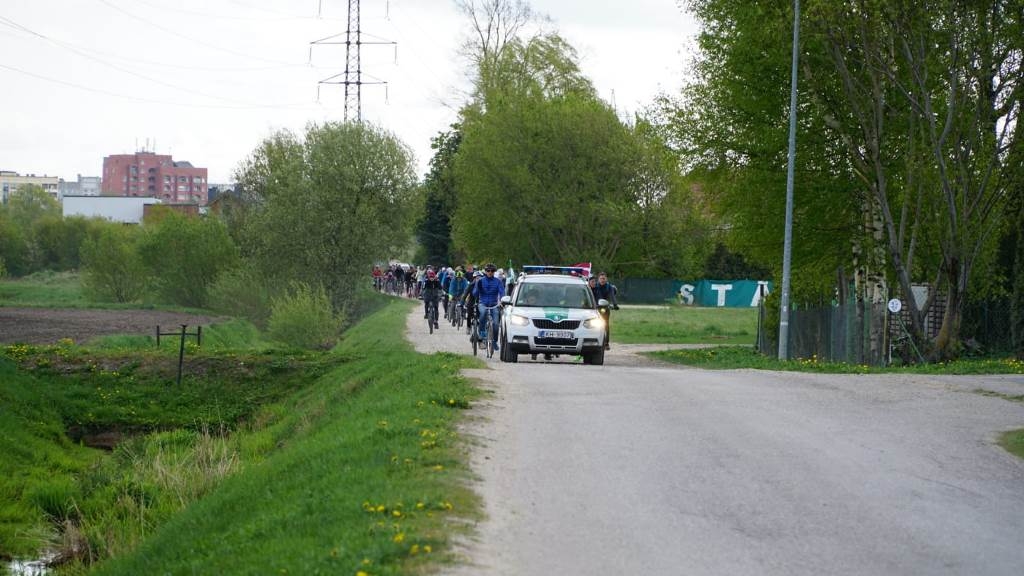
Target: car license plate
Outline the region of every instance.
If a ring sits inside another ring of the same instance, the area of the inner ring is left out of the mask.
[[[544,338],[573,339],[573,332],[568,330],[540,330],[539,337]]]

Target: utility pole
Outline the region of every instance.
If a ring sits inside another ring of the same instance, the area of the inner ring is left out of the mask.
[[[348,0],[348,15],[346,32],[330,36],[310,43],[310,54],[309,59],[312,63],[312,50],[314,45],[339,45],[344,44],[346,48],[346,62],[344,72],[329,77],[318,82],[317,91],[317,98],[319,102],[320,86],[324,84],[340,84],[345,86],[344,117],[345,122],[352,120],[362,122],[361,103],[361,86],[366,85],[384,85],[386,90],[387,82],[379,80],[365,82],[362,78],[361,55],[361,46],[365,44],[398,46],[396,42],[390,41],[363,41],[360,20],[360,0]],[[345,41],[337,40],[344,35]]]
[[[784,242],[782,290],[781,296],[779,340],[778,356],[779,360],[787,360],[789,356],[788,345],[789,335],[791,258],[792,240],[793,197],[796,135],[797,91],[797,76],[799,49],[799,24],[800,13],[799,0],[794,0],[794,24],[792,54],[790,119],[789,132],[785,223]]]

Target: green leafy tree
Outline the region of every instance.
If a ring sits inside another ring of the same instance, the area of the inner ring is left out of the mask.
[[[303,140],[284,131],[265,141],[239,168],[237,178],[245,193],[250,208],[245,220],[243,246],[264,277],[273,282],[301,281],[310,286],[323,285],[337,310],[343,310],[366,280],[373,264],[408,246],[412,209],[415,204],[417,191],[413,156],[408,147],[391,134],[368,123],[328,123],[308,126]]]
[[[238,251],[227,232],[226,226],[218,220],[184,215],[176,213],[167,213],[154,224],[147,224],[138,252],[153,279],[153,287],[164,301],[186,306],[201,307],[207,305],[209,290],[221,272],[234,268],[238,263]]]
[[[448,264],[454,262],[455,258],[452,236],[452,222],[457,208],[457,195],[454,173],[454,163],[461,139],[461,133],[458,125],[453,125],[450,131],[441,132],[438,136],[432,139],[432,147],[434,154],[430,162],[430,169],[423,184],[424,194],[424,210],[415,230],[427,262],[435,264]]]
[[[29,273],[29,248],[24,231],[12,221],[5,211],[0,210],[0,260],[3,261],[6,273],[12,276],[20,276]]]
[[[824,0],[805,3],[801,51],[801,99],[794,241],[794,288],[827,292],[834,269],[848,265],[880,287],[888,278],[913,302],[912,282],[930,282],[944,291],[949,305],[931,357],[944,360],[958,354],[960,319],[973,268],[991,257],[1015,149],[1020,102],[1021,4],[1003,0],[969,3],[941,0],[918,3],[890,0],[837,3]],[[704,23],[696,82],[685,91],[673,118],[682,152],[720,200],[715,204],[732,226],[731,243],[762,261],[775,262],[781,243],[786,109],[789,45],[777,39],[790,37],[792,18],[788,1],[693,0],[687,4]],[[910,305],[914,333],[921,339],[924,313]],[[749,191],[766,190],[764,203]]]
[[[83,269],[81,282],[86,295],[94,300],[118,302],[123,303],[136,301],[144,295],[149,281],[148,271],[139,254],[138,247],[142,234],[139,228],[110,223],[106,223],[98,226],[84,241],[81,250]]]
[[[80,266],[80,258],[81,246],[92,228],[96,225],[95,221],[80,216],[65,218],[57,216],[46,216],[36,221],[32,228],[32,236],[37,248],[40,267],[53,270],[77,270]]]
[[[38,185],[29,184],[20,186],[9,194],[5,208],[8,216],[13,223],[19,226],[24,230],[29,230],[34,223],[45,217],[61,217],[61,206],[57,200]]]

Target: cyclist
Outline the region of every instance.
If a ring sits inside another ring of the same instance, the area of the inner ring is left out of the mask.
[[[619,309],[616,298],[617,288],[608,282],[608,278],[606,273],[602,271],[597,276],[596,284],[591,283],[593,293],[595,300],[604,299],[608,301],[611,309],[615,310]],[[600,311],[605,321],[605,341],[604,346],[606,350],[610,349],[610,312],[606,307]]]
[[[436,274],[433,269],[428,269],[426,272],[423,287],[421,293],[425,308],[424,318],[428,318],[432,304],[436,307],[441,295],[441,286]],[[434,319],[434,329],[439,328],[436,316]]]
[[[500,300],[505,294],[505,283],[495,277],[496,265],[488,262],[484,269],[484,276],[475,283],[473,289],[473,294],[478,304],[479,319],[478,326],[478,337],[482,343],[486,337],[485,326],[487,322],[485,315],[489,316],[492,324],[492,333],[495,351],[498,349],[497,340],[497,331],[499,319],[499,308]]]
[[[448,285],[447,291],[447,295],[450,301],[450,306],[461,306],[463,297],[469,286],[468,282],[465,278],[460,266],[454,272]],[[451,312],[448,313],[451,317]]]
[[[381,292],[383,288],[383,274],[379,265],[374,265],[372,270],[373,286],[376,291]]]

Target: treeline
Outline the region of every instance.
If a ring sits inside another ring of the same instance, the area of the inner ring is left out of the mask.
[[[434,155],[424,185],[425,202],[416,230],[423,251],[418,259],[443,264],[461,260],[566,264],[587,260],[618,276],[679,277],[699,276],[708,255],[714,251],[715,239],[702,213],[701,191],[678,171],[678,159],[655,128],[642,116],[623,120],[612,106],[600,98],[590,80],[581,73],[575,49],[521,2],[456,2],[474,27],[464,53],[473,63],[470,75],[475,90],[461,109],[458,122],[433,140]]]
[[[409,247],[411,225],[405,224],[419,196],[411,151],[392,135],[369,124],[336,124],[310,125],[302,137],[286,132],[275,134],[259,145],[237,170],[238,192],[224,199],[218,212],[197,218],[157,207],[140,227],[94,219],[62,218],[59,204],[40,189],[20,187],[0,212],[0,260],[7,275],[22,276],[40,270],[80,270],[83,292],[93,300],[124,303],[145,302],[201,308],[250,319],[279,341],[307,348],[331,346],[347,319],[356,319],[378,303],[367,282],[372,264]]]

